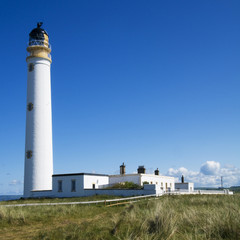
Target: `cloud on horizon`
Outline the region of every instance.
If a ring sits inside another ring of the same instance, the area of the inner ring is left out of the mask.
[[[175,177],[179,182],[181,175],[184,175],[186,181],[190,182],[194,182],[195,186],[221,187],[221,176],[223,176],[223,186],[226,187],[240,185],[240,169],[230,165],[227,165],[221,168],[221,166],[219,162],[211,161],[206,161],[201,167],[199,171],[200,172],[191,171],[184,167],[181,167],[177,169],[170,168],[167,173],[167,175]]]

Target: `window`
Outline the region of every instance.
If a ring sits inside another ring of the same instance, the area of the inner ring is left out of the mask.
[[[32,103],[28,103],[27,107],[28,111],[32,111],[33,109],[33,104]]]
[[[92,184],[92,188],[95,189],[95,184]]]
[[[156,185],[158,185],[158,182],[156,182]]]
[[[30,150],[26,152],[26,156],[28,160],[29,159],[32,157],[32,150],[31,152]]]
[[[167,192],[168,187],[167,183],[165,185],[166,187],[165,188]]]
[[[76,192],[76,180],[71,180],[71,190],[72,192]]]
[[[153,184],[152,180],[150,183]]]
[[[30,63],[28,67],[29,72],[33,71],[34,69],[34,64]]]
[[[58,180],[58,192],[62,192],[62,180]]]

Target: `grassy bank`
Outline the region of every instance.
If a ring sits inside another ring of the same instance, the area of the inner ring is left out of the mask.
[[[2,201],[0,202],[0,206],[3,205],[19,204],[36,203],[52,203],[71,202],[75,202],[94,201],[99,200],[112,199],[119,198],[118,196],[100,195],[94,195],[96,196],[86,197],[82,197],[64,198],[41,198],[27,199],[23,199],[23,198],[18,200]]]
[[[131,205],[112,207],[106,207],[103,205],[96,205],[84,206],[80,205],[64,206],[41,206],[10,208],[0,207],[0,239],[54,239],[58,240],[65,239],[82,239],[86,240],[103,239],[144,239],[148,240],[155,239],[174,239],[178,240],[197,239],[214,239],[218,240],[223,239],[240,239],[240,195],[231,196],[209,196],[205,195],[189,196],[166,196],[155,199],[140,201]],[[60,201],[72,201],[72,199],[63,199]],[[95,200],[96,198],[87,198],[87,200]]]

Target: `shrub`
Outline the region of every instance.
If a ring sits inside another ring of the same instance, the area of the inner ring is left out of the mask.
[[[117,183],[110,187],[108,188],[111,189],[139,189],[143,188],[139,185],[132,182],[130,182],[126,181],[126,182]]]

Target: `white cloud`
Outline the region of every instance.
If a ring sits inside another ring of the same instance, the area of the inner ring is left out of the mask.
[[[207,162],[203,164],[200,170],[200,172],[204,174],[205,175],[217,175],[219,172],[220,168],[220,164],[219,162],[211,161],[207,161]]]
[[[186,168],[182,167],[178,168],[180,169],[175,169],[171,168],[168,170],[168,174],[171,175],[176,175],[174,176],[180,175],[178,176],[182,175],[186,175],[188,172],[188,170]]]
[[[190,171],[184,167],[181,167],[177,169],[170,168],[167,174],[176,178],[177,178],[179,182],[180,180],[181,175],[184,175],[186,183],[187,182],[194,182],[196,187],[197,186],[219,187],[221,186],[221,176],[223,176],[223,185],[226,187],[237,185],[240,185],[240,169],[230,165],[227,165],[221,168],[220,164],[219,162],[211,161],[206,161],[201,167],[199,172]]]

